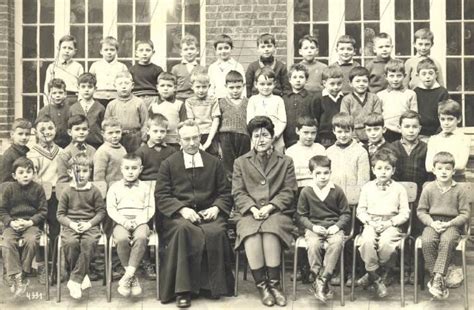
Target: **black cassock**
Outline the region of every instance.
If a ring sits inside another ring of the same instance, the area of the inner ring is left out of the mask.
[[[170,156],[161,164],[157,179],[155,194],[157,208],[162,218],[159,229],[160,235],[165,247],[164,255],[160,267],[160,298],[162,302],[167,302],[175,298],[176,293],[189,292],[198,293],[200,289],[209,289],[214,296],[231,295],[233,291],[234,281],[232,270],[232,252],[226,232],[226,221],[231,209],[232,203],[229,187],[226,180],[222,164],[218,159],[204,152],[201,155],[204,167],[185,169],[182,150]],[[178,211],[184,207],[192,208],[196,211],[203,210],[216,205],[220,210],[218,218],[214,221],[206,223],[194,224],[180,216]]]

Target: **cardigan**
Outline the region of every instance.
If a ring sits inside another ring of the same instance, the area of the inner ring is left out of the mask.
[[[415,87],[414,92],[416,93],[418,106],[418,111],[420,115],[422,128],[421,127],[420,135],[431,136],[437,133],[440,126],[438,115],[438,106],[439,102],[443,101],[449,98],[448,90],[441,86],[436,88],[428,89],[420,87]]]
[[[94,155],[93,162],[94,166],[93,179],[95,181],[105,181],[109,185],[113,182],[122,179],[121,164],[123,157],[128,153],[125,149],[121,144],[113,145],[108,142],[104,142],[97,150]]]
[[[94,145],[99,145],[103,143],[103,140],[101,126],[102,122],[104,119],[105,110],[104,106],[97,101],[94,101],[86,114],[84,110],[79,101],[73,104],[70,108],[69,113],[69,117],[76,115],[85,115],[88,120],[89,129],[89,133],[86,139],[86,143]]]
[[[273,94],[276,95],[281,96],[285,93],[291,91],[291,86],[289,82],[288,73],[286,66],[284,63],[278,60],[274,60],[273,64],[270,66],[275,74]],[[258,92],[255,86],[255,76],[257,71],[265,66],[259,59],[257,61],[250,63],[248,67],[245,75],[247,96],[250,98],[252,95],[256,95]]]

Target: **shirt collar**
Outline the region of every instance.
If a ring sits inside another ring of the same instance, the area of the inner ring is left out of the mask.
[[[191,155],[187,153],[183,150],[183,154],[185,169],[189,169],[196,168],[204,167],[201,154],[198,150],[197,154]]]
[[[325,87],[322,91],[322,96],[326,96],[330,97],[333,101],[338,101],[340,97],[343,97],[344,95],[341,90],[340,92],[339,92],[336,97],[332,96],[326,88]]]
[[[190,62],[186,61],[188,60],[183,59],[182,58],[181,63],[186,65],[189,64],[195,66],[199,65],[198,64],[197,60],[195,59],[194,61]]]
[[[376,186],[379,190],[386,191],[388,187],[389,187],[393,184],[393,180],[391,179],[388,180],[384,182],[376,180],[374,180]]]
[[[327,197],[331,189],[335,188],[335,186],[333,182],[331,181],[329,181],[327,185],[324,187],[320,189],[317,185],[313,184],[312,187],[314,192],[318,198],[322,201],[324,201]]]
[[[134,187],[138,187],[140,182],[137,178],[135,181],[129,182],[124,179],[122,179],[122,184],[126,187],[130,188]]]
[[[400,143],[405,146],[412,147],[416,147],[414,146],[418,145],[419,141],[420,141],[418,137],[413,144],[407,141],[403,137],[400,139]]]
[[[392,57],[385,58],[379,57],[381,56],[376,56],[373,60],[374,63],[387,63],[391,58]]]
[[[418,88],[425,89],[436,89],[442,86],[440,85],[436,80],[434,84],[431,88],[427,88],[421,81],[417,86]]]
[[[66,61],[62,60],[63,59],[59,59],[60,65],[66,66],[72,63],[73,59],[72,58]]]
[[[353,65],[354,61],[352,58],[351,60],[347,62],[343,62],[338,59],[337,62],[338,65],[341,66],[346,66]]]
[[[236,64],[236,60],[231,57],[232,58],[230,58],[226,61],[224,61],[220,59],[217,60],[217,64],[220,65],[222,64],[234,66]]]
[[[398,89],[393,89],[388,83],[386,88],[387,92],[397,91],[404,92],[405,92],[406,88],[402,83],[401,87]]]
[[[302,97],[306,97],[308,95],[308,91],[304,88],[302,89],[297,93],[296,94],[293,90],[287,95],[292,96],[297,95],[301,95]]]
[[[84,98],[79,96],[78,98],[78,102],[82,105],[87,105],[89,106],[93,104],[94,103],[94,99],[92,98],[89,100],[84,99]]]
[[[87,182],[85,186],[81,188],[77,188],[76,182],[74,181],[73,180],[70,184],[70,187],[80,191],[85,190],[90,190],[92,188],[92,184],[91,182]]]
[[[453,179],[450,186],[446,188],[442,188],[439,184],[437,180],[435,180],[437,186],[441,193],[443,194],[447,192],[457,185],[458,183],[454,180]]]
[[[276,59],[274,59],[272,63],[269,67],[272,69],[274,69],[276,65]],[[259,58],[259,64],[260,68],[266,67],[265,66],[265,65]]]
[[[160,147],[165,147],[168,145],[164,142],[156,144],[151,142],[151,140],[148,140],[147,142],[147,146],[151,149],[157,146]]]
[[[353,90],[352,94],[355,99],[361,103],[365,103],[367,100],[368,96],[368,92],[365,93],[363,98],[362,98],[354,91]]]

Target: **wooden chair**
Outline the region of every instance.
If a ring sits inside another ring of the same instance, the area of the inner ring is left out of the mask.
[[[467,267],[466,250],[467,242],[469,241],[471,229],[470,225],[470,221],[464,225],[464,233],[462,234],[458,244],[455,249],[456,251],[461,252],[462,260],[462,269],[464,277],[463,283],[464,289],[464,307],[466,310],[469,309],[469,302],[468,279]],[[419,268],[419,257],[422,246],[422,242],[421,237],[418,237],[415,242],[415,263],[414,261],[415,266],[414,301],[416,305],[418,302],[418,288],[419,280],[418,282]],[[465,190],[468,196],[471,209],[474,202],[474,196],[472,195],[474,188],[474,183],[458,183],[465,187]],[[422,277],[420,285],[424,286],[424,275],[425,271],[421,270]],[[427,184],[425,182],[424,186]]]
[[[405,289],[404,276],[405,244],[411,233],[412,215],[412,208],[417,196],[417,187],[416,183],[410,182],[398,182],[404,186],[407,192],[410,210],[410,217],[408,221],[408,226],[405,232],[402,232],[400,241],[398,247],[400,251],[400,278],[401,290],[400,294],[401,300],[401,307],[405,307]],[[360,239],[361,235],[360,234],[355,237],[354,244],[353,253],[352,274],[355,275],[357,253],[357,249],[360,245]],[[356,280],[354,278],[351,285],[351,301],[354,301],[354,294],[355,284]]]
[[[348,235],[345,235],[340,256],[340,287],[341,291],[340,302],[341,306],[345,306],[344,289],[344,251],[346,242],[353,238],[354,234],[355,224],[356,207],[358,203],[360,192],[361,186],[349,186],[346,190],[346,196],[352,213],[351,220],[351,229]],[[296,278],[298,258],[298,249],[301,248],[307,249],[308,246],[304,237],[300,235],[295,242],[294,256],[293,277],[293,300],[296,300],[296,287],[297,283]]]

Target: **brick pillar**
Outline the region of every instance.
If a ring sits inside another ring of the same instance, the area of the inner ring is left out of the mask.
[[[9,128],[14,118],[14,102],[15,68],[14,61],[15,63],[14,16],[14,6],[15,0],[0,0],[0,139],[4,139],[8,137]]]
[[[259,35],[267,32],[275,35],[277,42],[277,55],[278,59],[286,63],[287,45],[287,0],[206,0],[206,29],[207,41],[206,64],[208,65],[215,61],[213,43],[216,36],[223,33],[228,35],[234,40],[234,46],[233,57],[238,61],[246,68],[248,64],[258,59],[258,55],[256,49],[256,40]]]

